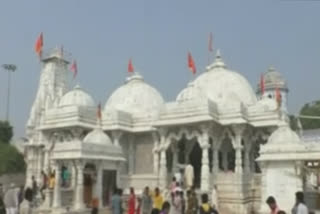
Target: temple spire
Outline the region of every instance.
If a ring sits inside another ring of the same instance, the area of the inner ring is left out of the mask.
[[[207,71],[214,70],[212,69],[219,68],[226,68],[226,66],[222,58],[221,54],[220,49],[217,49],[216,56],[214,62],[208,66],[207,67]]]

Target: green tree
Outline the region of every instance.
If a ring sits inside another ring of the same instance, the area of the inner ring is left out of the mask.
[[[13,173],[24,172],[25,168],[25,164],[23,155],[12,145],[10,143],[11,140],[13,135],[13,130],[11,125],[6,121],[0,121],[0,175],[5,174],[9,174]]]
[[[314,102],[305,104],[300,111],[300,115],[315,116],[316,116],[320,117],[320,100]],[[310,119],[302,118],[300,119],[303,129],[313,129],[320,128],[320,119]]]
[[[2,143],[9,144],[13,136],[13,131],[12,127],[9,123],[8,121],[0,121],[0,143]]]

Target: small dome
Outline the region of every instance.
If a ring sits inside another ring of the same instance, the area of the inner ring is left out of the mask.
[[[299,137],[288,125],[289,124],[285,124],[285,125],[278,126],[280,127],[272,133],[268,140],[267,145],[273,144],[274,145],[294,144],[300,144],[301,142],[300,138]]]
[[[68,106],[84,106],[95,107],[95,104],[93,98],[86,92],[82,89],[81,89],[79,85],[78,85],[74,87],[74,89],[66,93],[61,99],[59,103],[59,107]]]
[[[207,100],[206,96],[201,89],[192,82],[190,82],[187,87],[188,88],[183,89],[178,95],[176,99],[177,102],[185,102],[192,101],[196,102],[200,101]]]
[[[237,104],[244,103],[242,104],[248,105],[255,104],[257,100],[254,92],[252,88],[246,79],[240,74],[236,72],[227,69],[225,64],[222,59],[218,51],[215,62],[207,67],[207,71],[199,76],[194,82],[195,85],[199,86],[206,95],[210,99],[218,103],[233,103],[238,100]],[[230,97],[234,97],[232,101]]]
[[[112,143],[109,137],[100,129],[94,129],[93,131],[89,132],[86,136],[83,141],[84,143],[95,144],[112,145]]]
[[[266,90],[271,89],[273,90],[278,87],[280,89],[288,90],[287,84],[286,81],[280,72],[276,71],[274,67],[271,66],[266,73],[263,74],[265,87]],[[260,82],[258,85],[258,92],[259,92],[261,87],[260,86]]]
[[[160,93],[154,88],[148,84],[144,82],[142,76],[135,72],[132,76],[128,77],[125,84],[114,91],[106,103],[105,107],[105,111],[108,111],[110,109],[114,109],[124,111],[130,113],[134,115],[137,114],[141,115],[142,114],[154,118],[158,116],[161,109],[164,103],[164,101]]]

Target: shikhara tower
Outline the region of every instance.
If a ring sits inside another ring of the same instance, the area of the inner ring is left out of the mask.
[[[68,90],[68,66],[69,62],[64,58],[64,54],[61,48],[56,48],[44,54],[41,63],[42,68],[41,70],[38,90],[34,101],[26,127],[27,138],[29,142],[27,145],[26,150],[28,154],[27,167],[27,184],[30,184],[31,175],[35,176],[38,181],[40,181],[41,170],[43,169],[44,154],[43,151],[46,146],[46,140],[43,134],[39,129],[43,122],[45,112],[49,109],[54,107],[60,99]]]
[[[289,183],[292,192],[302,189],[302,180],[297,173],[303,164],[320,156],[320,146],[304,146],[297,135],[290,129],[279,113],[286,115],[287,86],[280,74],[271,69],[264,74],[266,96],[257,96],[252,87],[242,74],[228,68],[219,52],[213,62],[181,91],[173,101],[167,102],[163,99],[160,92],[145,81],[142,75],[135,73],[130,74],[124,83],[107,97],[101,116],[97,122],[97,106],[92,96],[78,85],[70,90],[68,84],[68,60],[64,59],[65,55],[58,48],[43,56],[42,68],[37,95],[33,105],[27,127],[27,186],[31,186],[31,176],[35,176],[41,184],[41,170],[48,174],[55,172],[56,185],[53,190],[45,191],[46,199],[39,208],[46,213],[70,213],[67,207],[76,213],[89,213],[88,207],[94,197],[98,199],[100,208],[108,208],[112,191],[115,187],[123,188],[126,195],[130,186],[134,186],[138,195],[146,185],[151,188],[160,187],[165,198],[170,198],[168,187],[173,175],[188,165],[193,166],[195,175],[194,184],[198,192],[205,192],[210,194],[214,185],[218,187],[219,206],[221,213],[247,214],[253,211],[267,212],[262,202],[268,194],[278,195],[286,206],[292,202],[290,198],[282,195],[274,185]],[[273,96],[276,86],[282,91],[283,109],[279,109]],[[66,168],[70,174],[70,178],[62,187],[61,174]],[[278,175],[278,181],[271,178]],[[285,171],[290,170],[290,177]],[[276,169],[279,164],[282,170]]]

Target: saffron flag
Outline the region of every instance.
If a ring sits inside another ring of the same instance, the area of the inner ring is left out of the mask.
[[[134,68],[132,63],[132,59],[130,59],[128,65],[128,71],[129,73],[133,73],[134,72]]]
[[[188,52],[188,67],[193,74],[196,74],[196,67],[192,56],[190,52]]]
[[[282,103],[282,99],[280,91],[278,87],[276,87],[275,96],[278,107],[278,109],[279,109]]]
[[[101,105],[101,103],[99,103],[97,110],[97,117],[100,122],[102,119]]]
[[[73,77],[74,79],[77,75],[78,71],[77,64],[76,60],[73,60],[73,62],[70,68],[70,69],[73,73]]]
[[[264,75],[262,74],[261,73],[260,84],[261,95],[264,95],[265,89]]]
[[[211,32],[210,33],[209,37],[208,48],[209,52],[213,52],[213,36]]]
[[[42,56],[43,40],[43,33],[41,32],[36,41],[35,46],[35,51],[39,57],[40,59]]]

